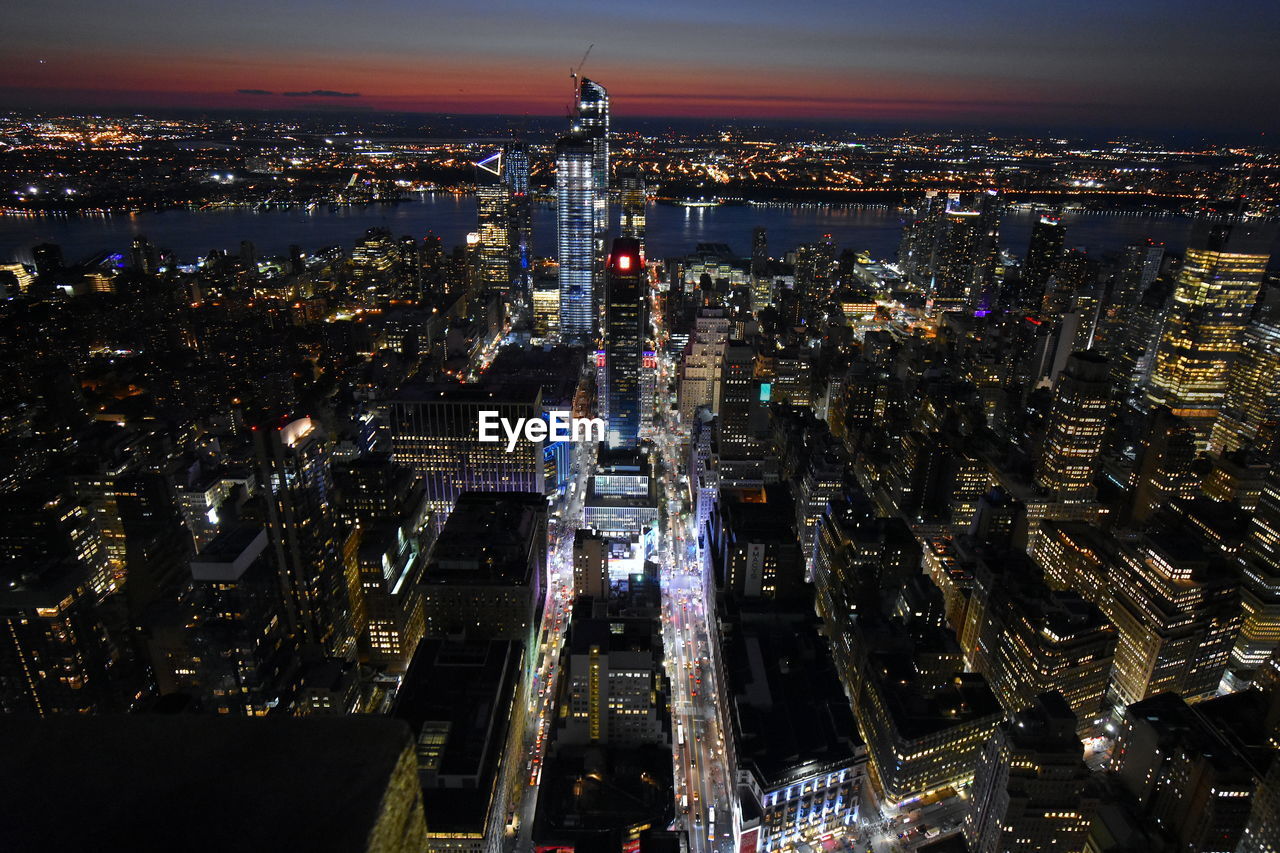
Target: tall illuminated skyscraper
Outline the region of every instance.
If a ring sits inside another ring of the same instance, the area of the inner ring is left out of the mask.
[[[1120,703],[1131,704],[1167,690],[1178,693],[1189,701],[1212,695],[1217,689],[1241,626],[1240,584],[1233,567],[1207,551],[1191,537],[1163,529],[1157,534],[1146,534],[1132,547],[1125,546],[1109,571],[1099,606],[1119,631],[1111,687]]]
[[[513,282],[512,267],[512,246],[511,194],[503,175],[502,153],[496,153],[476,163],[478,237],[478,263],[481,286],[489,292],[504,294],[510,291]]]
[[[641,407],[641,372],[645,344],[647,290],[644,273],[644,260],[639,239],[619,238],[613,241],[606,269],[606,318],[604,338],[607,380],[608,444],[612,447],[634,447],[638,443]]]
[[[1231,667],[1238,672],[1251,673],[1262,667],[1275,649],[1280,646],[1280,476],[1273,476],[1266,484],[1256,512],[1250,523],[1249,535],[1243,550],[1241,595],[1243,608],[1243,624],[1231,656]]]
[[[643,177],[637,170],[629,170],[619,175],[621,214],[621,236],[639,239],[642,246],[645,238],[646,224],[646,185]]]
[[[1095,495],[1093,480],[1100,463],[1104,436],[1109,414],[1109,367],[1106,359],[1090,351],[1072,353],[1057,383],[1040,461],[1036,474],[1036,484],[1051,493],[1055,500],[1069,502],[1090,501]]]
[[[561,335],[567,340],[587,341],[594,338],[595,320],[594,300],[596,275],[595,258],[595,200],[594,143],[589,137],[580,133],[573,133],[561,138],[556,144],[557,224],[557,243],[559,266]]]
[[[945,236],[940,242],[934,268],[933,293],[935,303],[941,306],[955,308],[969,300],[980,285],[983,267],[983,248],[985,244],[984,221],[982,211],[956,208],[946,212],[944,220]]]
[[[1210,444],[1215,451],[1230,451],[1249,445],[1264,451],[1274,448],[1280,429],[1280,370],[1280,316],[1272,312],[1251,321],[1244,333],[1241,352],[1231,369],[1229,386],[1224,399],[1224,407],[1213,428]]]
[[[574,130],[581,132],[591,140],[593,151],[592,160],[595,192],[594,203],[596,232],[601,235],[608,230],[608,196],[610,180],[609,152],[610,110],[607,89],[596,82],[583,77],[579,90],[577,115]]]
[[[1236,224],[1229,226],[1198,227],[1192,238],[1176,283],[1173,303],[1164,326],[1146,394],[1149,405],[1165,405],[1193,426],[1199,450],[1206,448],[1230,383],[1230,367],[1241,351],[1244,331],[1261,286],[1275,236],[1273,230]]]
[[[529,178],[530,162],[527,148],[522,143],[514,141],[504,147],[503,175],[510,197],[510,241],[511,262],[514,284],[520,292],[526,294],[530,291],[532,280],[533,250],[532,225],[532,201],[529,191]]]

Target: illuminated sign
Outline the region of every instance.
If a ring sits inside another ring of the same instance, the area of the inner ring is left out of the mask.
[[[759,402],[769,402],[771,399],[771,383],[761,383],[760,387],[759,398]]]

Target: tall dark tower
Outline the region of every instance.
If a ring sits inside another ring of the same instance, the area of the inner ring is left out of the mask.
[[[328,454],[309,416],[292,420],[285,418],[255,427],[253,432],[259,479],[263,489],[267,526],[290,623],[300,641],[317,645],[330,654],[343,657],[351,653],[360,628],[358,607],[352,603],[352,587],[358,595],[359,586],[349,582],[342,556],[344,541],[334,507],[332,474]]]
[[[766,274],[769,260],[767,230],[763,227],[757,227],[753,229],[752,244],[752,275],[761,276]]]
[[[1026,285],[1025,292],[1038,303],[1050,278],[1056,270],[1063,257],[1065,241],[1065,227],[1057,217],[1042,216],[1032,229],[1023,279]]]
[[[633,238],[618,238],[613,241],[606,267],[606,321],[605,325],[606,383],[608,421],[608,442],[611,447],[633,447],[638,444],[641,407],[641,370],[643,362],[646,322],[646,290],[644,278],[644,261],[640,240]]]

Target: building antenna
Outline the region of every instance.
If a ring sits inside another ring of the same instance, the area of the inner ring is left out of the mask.
[[[570,76],[573,88],[573,117],[577,117],[580,112],[580,89],[578,83],[581,71],[590,53],[594,46],[594,43],[590,43],[577,66],[570,70]]]

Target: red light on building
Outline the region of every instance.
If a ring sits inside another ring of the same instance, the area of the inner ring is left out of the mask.
[[[620,255],[617,260],[617,268],[622,271],[627,271],[631,269],[632,259],[630,255]]]

